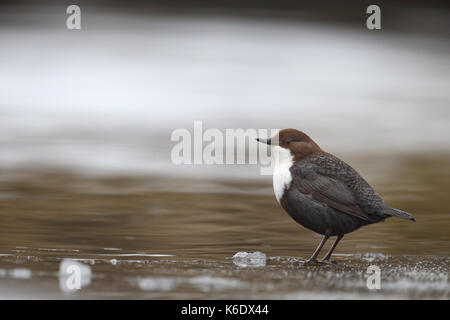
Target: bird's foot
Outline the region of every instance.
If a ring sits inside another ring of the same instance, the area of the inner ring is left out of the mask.
[[[301,258],[294,258],[294,259],[290,261],[294,264],[304,264],[306,260]]]
[[[320,265],[328,265],[337,264],[338,262],[334,260],[326,259],[319,260],[315,259],[307,259],[309,260],[302,259],[298,259],[294,261],[295,264],[306,265],[315,265],[313,264]]]
[[[303,259],[299,259],[294,262],[294,263],[304,265],[309,264],[307,265],[316,264],[321,264],[322,262],[316,259],[309,259],[307,260]]]
[[[320,261],[316,259],[311,259],[311,258],[307,260],[305,260],[305,264],[316,264],[320,263]]]
[[[320,263],[325,264],[331,264],[329,265],[333,264],[335,264],[339,263],[335,260],[326,259],[322,259],[321,261],[320,259]]]

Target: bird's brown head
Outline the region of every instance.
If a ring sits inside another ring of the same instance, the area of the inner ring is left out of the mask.
[[[272,146],[278,146],[282,148],[290,150],[296,161],[304,158],[310,155],[323,152],[321,149],[308,135],[301,131],[294,129],[290,128],[281,130],[275,135],[269,139],[257,139],[257,141],[268,144]]]

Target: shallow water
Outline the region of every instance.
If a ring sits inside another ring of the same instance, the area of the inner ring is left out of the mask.
[[[297,258],[308,258],[320,240],[319,236],[295,224],[281,209],[274,198],[269,179],[244,182],[188,179],[184,180],[159,177],[89,176],[65,172],[3,172],[0,186],[0,298],[166,298],[173,299],[196,298],[302,298],[370,298],[450,298],[448,277],[450,242],[448,213],[450,202],[448,198],[449,181],[448,156],[435,158],[410,157],[393,160],[389,170],[381,170],[384,166],[355,157],[352,163],[362,171],[389,204],[414,213],[417,223],[394,219],[364,228],[346,236],[337,249],[333,265],[302,265],[295,262]],[[92,274],[89,284],[75,293],[66,293],[60,288],[58,271],[61,261],[70,258],[90,266]],[[231,258],[239,251],[264,253],[267,257],[264,263],[248,264],[239,263]],[[367,268],[370,264],[381,267],[381,290],[370,290],[366,288]]]

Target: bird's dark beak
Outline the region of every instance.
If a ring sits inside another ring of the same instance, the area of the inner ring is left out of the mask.
[[[270,145],[271,145],[271,141],[270,137],[269,139],[266,139],[256,138],[257,141],[263,143]]]

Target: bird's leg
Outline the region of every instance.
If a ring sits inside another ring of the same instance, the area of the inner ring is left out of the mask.
[[[327,240],[328,240],[329,236],[328,234],[325,234],[322,240],[319,245],[316,249],[312,256],[311,255],[310,259],[306,260],[306,263],[317,262],[317,257]]]
[[[330,249],[326,255],[321,261],[322,262],[329,263],[330,261],[331,256],[334,250],[339,242],[343,237],[345,235],[338,235],[335,241]]]

